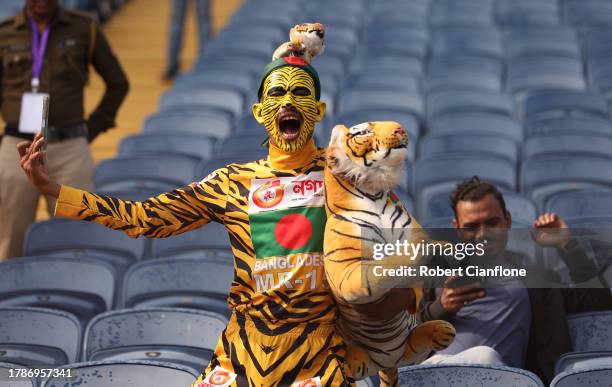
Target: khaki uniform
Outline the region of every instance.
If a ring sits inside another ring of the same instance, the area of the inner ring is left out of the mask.
[[[94,167],[86,137],[89,133],[90,138],[114,126],[117,112],[128,91],[127,78],[98,25],[88,15],[59,8],[51,23],[51,28],[40,77],[40,92],[50,94],[48,153],[47,157],[50,176],[59,184],[69,184],[85,189],[91,189]],[[18,132],[22,93],[31,91],[32,67],[32,32],[24,11],[0,24],[0,109],[3,120],[7,123],[0,150],[0,260],[22,255],[22,244],[25,231],[34,220],[39,194],[28,181],[20,166],[16,145],[19,141],[33,137]],[[103,79],[106,85],[106,92],[96,109],[88,118],[84,119],[84,88],[87,83],[90,63]]]

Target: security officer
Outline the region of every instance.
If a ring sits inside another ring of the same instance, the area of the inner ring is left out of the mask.
[[[94,165],[88,145],[97,135],[114,126],[117,112],[128,91],[128,82],[125,74],[97,23],[87,15],[61,8],[56,0],[27,0],[22,12],[0,24],[0,107],[3,120],[7,123],[0,147],[0,260],[22,255],[23,234],[35,217],[39,195],[31,186],[21,170],[16,144],[34,136],[19,126],[23,93],[39,92],[49,94],[47,166],[56,181],[91,190]],[[88,80],[88,67],[90,63],[106,84],[105,94],[93,113],[85,121],[83,102],[85,86]],[[47,197],[48,211],[53,215],[55,200]]]

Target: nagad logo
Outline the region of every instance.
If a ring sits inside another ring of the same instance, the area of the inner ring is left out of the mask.
[[[227,387],[235,380],[236,376],[237,375],[217,365],[212,371],[205,379],[203,382],[199,383],[197,387],[212,387],[216,386]]]
[[[253,201],[258,207],[266,209],[271,208],[277,205],[282,201],[284,194],[284,185],[281,185],[279,179],[266,183],[253,192]]]

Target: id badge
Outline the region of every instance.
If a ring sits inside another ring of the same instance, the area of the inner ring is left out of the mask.
[[[49,94],[45,93],[39,93],[27,92],[23,94],[22,99],[18,131],[20,133],[35,134],[42,131],[44,136],[47,126],[49,102]]]

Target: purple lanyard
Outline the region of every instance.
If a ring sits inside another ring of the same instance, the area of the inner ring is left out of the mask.
[[[42,66],[45,53],[50,32],[50,26],[47,26],[42,34],[42,37],[39,37],[38,27],[32,18],[29,18],[30,25],[32,30],[32,55],[33,59],[32,74],[32,86],[35,92],[38,89],[40,76],[42,70]]]

